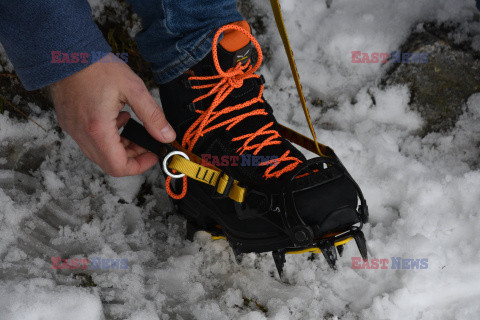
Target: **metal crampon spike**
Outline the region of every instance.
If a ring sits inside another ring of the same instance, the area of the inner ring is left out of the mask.
[[[186,229],[186,239],[193,242],[194,236],[196,232],[200,230],[197,226],[192,223],[188,221],[187,220]]]
[[[319,247],[329,266],[334,270],[336,270],[337,252],[335,247],[333,243],[324,243],[326,244],[321,244]]]
[[[240,252],[238,252],[233,246],[232,249],[236,263],[240,265],[243,260],[244,254]]]
[[[244,255],[243,253],[239,253],[241,254],[236,254],[235,257],[235,259],[237,263],[238,264],[240,265],[242,263]]]
[[[285,257],[285,253],[284,251],[276,250],[278,251],[273,251],[272,254],[277,270],[279,274],[280,278],[282,278],[283,272],[283,268],[286,261]]]
[[[344,249],[344,245],[339,245],[337,246],[336,246],[338,253],[339,256],[342,257]]]
[[[361,256],[364,261],[368,259],[368,254],[367,250],[366,241],[365,237],[362,231],[357,231],[357,232],[354,237],[355,241],[360,252]]]

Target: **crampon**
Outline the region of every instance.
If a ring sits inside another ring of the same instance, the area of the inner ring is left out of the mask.
[[[323,254],[329,266],[335,269],[338,255],[342,255],[344,245],[354,239],[363,259],[367,259],[367,250],[365,238],[361,230],[368,217],[368,208],[360,188],[335,154],[332,149],[317,142],[306,110],[307,120],[314,136],[314,141],[278,123],[273,116],[271,108],[263,98],[263,78],[255,73],[261,64],[262,56],[260,46],[247,29],[234,25],[228,25],[219,29],[214,38],[212,52],[197,66],[184,75],[160,88],[162,102],[167,118],[182,139],[182,143],[162,144],[152,138],[140,124],[130,119],[120,135],[160,156],[166,178],[166,188],[178,212],[187,219],[187,238],[192,240],[196,231],[205,231],[211,234],[213,239],[226,239],[231,247],[238,263],[244,253],[272,252],[275,264],[281,278],[286,254],[309,253]],[[254,167],[224,166],[210,162],[199,156],[205,153],[214,156],[252,156],[270,154],[277,156],[261,162]],[[249,41],[239,49],[225,50],[218,42],[220,35],[229,30],[234,30],[244,35]],[[297,144],[314,153],[318,156],[308,160],[290,142]]]
[[[162,144],[153,139],[139,123],[129,120],[121,135],[160,156],[164,165],[164,170],[177,178],[172,181],[172,190],[179,191],[182,187],[181,178],[188,177],[188,191],[182,199],[172,199],[175,209],[186,218],[186,238],[192,241],[195,233],[200,230],[210,233],[213,240],[226,239],[232,248],[236,261],[240,262],[244,253],[259,253],[271,251],[280,276],[282,276],[286,254],[314,253],[323,255],[331,268],[335,269],[338,256],[342,256],[344,245],[351,240],[355,240],[362,258],[367,259],[366,241],[362,229],[363,225],[368,219],[368,210],[366,202],[359,187],[330,148],[325,147],[326,155],[311,159],[297,168],[290,181],[286,182],[282,190],[272,192],[267,189],[253,188],[241,183],[218,168],[199,164],[205,162],[176,143],[169,145]],[[184,172],[176,175],[170,171]]]

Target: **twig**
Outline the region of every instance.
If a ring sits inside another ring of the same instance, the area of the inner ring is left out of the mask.
[[[22,115],[26,118],[34,123],[46,132],[47,132],[47,130],[39,124],[33,120],[24,113],[19,109],[12,104],[7,100],[1,96],[0,97],[5,103],[13,109]]]

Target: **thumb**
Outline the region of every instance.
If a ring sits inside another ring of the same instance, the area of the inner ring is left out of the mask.
[[[124,94],[128,104],[132,107],[132,109],[137,116],[143,123],[146,129],[155,139],[165,143],[172,142],[176,137],[176,133],[166,119],[162,109],[156,102],[140,79],[140,83],[131,85],[125,90]]]

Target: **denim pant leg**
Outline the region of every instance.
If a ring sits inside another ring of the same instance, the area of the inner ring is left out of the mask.
[[[160,84],[168,82],[179,76],[203,59],[211,50],[214,33],[222,26],[229,23],[244,20],[237,10],[236,0],[128,0],[132,5],[133,10],[142,18],[143,30],[135,37],[143,58],[151,63],[155,81]]]

